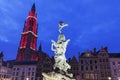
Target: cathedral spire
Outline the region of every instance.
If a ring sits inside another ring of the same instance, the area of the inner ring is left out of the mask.
[[[37,22],[37,15],[35,11],[35,2],[32,6],[32,7],[26,20],[25,21],[24,27],[23,30],[21,37],[20,45],[18,50],[17,61],[31,61],[36,60],[36,51],[37,37],[38,37],[37,34],[38,25]]]
[[[35,3],[33,3],[31,10],[32,12],[36,12],[36,10]]]

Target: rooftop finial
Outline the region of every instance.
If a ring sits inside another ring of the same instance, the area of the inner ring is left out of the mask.
[[[39,50],[42,51],[42,44],[40,42]]]

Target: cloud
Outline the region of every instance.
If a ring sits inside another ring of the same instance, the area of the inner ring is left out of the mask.
[[[20,27],[18,26],[20,26],[17,18],[15,17],[19,15],[15,13],[19,13],[19,8],[20,10],[19,6],[23,6],[22,5],[21,1],[17,0],[11,1],[9,3],[9,0],[0,0],[0,6],[1,4],[0,11],[0,16],[1,14],[0,23],[0,40],[3,41],[7,42],[10,40],[8,40],[10,35],[15,34],[16,31],[20,29]],[[18,11],[15,9],[16,7],[18,10]]]
[[[4,42],[8,42],[9,41],[6,36],[2,35],[0,35],[0,40]]]

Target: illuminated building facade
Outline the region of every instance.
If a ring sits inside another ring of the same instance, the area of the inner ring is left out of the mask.
[[[26,61],[22,62],[15,62],[13,68],[12,67],[12,72],[13,76],[12,74],[12,80],[28,80],[26,79],[31,80],[35,80],[36,76],[36,71],[37,65],[36,67],[37,62],[35,61],[29,61],[31,62],[28,61],[24,62]]]
[[[36,48],[38,35],[37,34],[38,27],[36,10],[35,5],[34,3],[25,22],[23,30],[21,37],[20,44],[18,49],[18,53],[16,59],[16,61],[12,61],[12,64],[10,61],[6,62],[3,61],[3,55],[1,52],[0,57],[0,79],[11,80],[42,80],[42,72],[48,73],[47,72],[53,71],[53,68],[54,60],[49,57],[49,55],[48,55],[42,51],[42,47],[41,44],[38,50]],[[88,51],[79,55],[79,59],[77,61],[77,59],[74,55],[70,60],[69,58],[68,62],[71,66],[71,70],[68,71],[71,73],[73,73],[74,78],[76,78],[76,80],[120,80],[120,59],[117,57],[111,57],[115,55],[112,55],[109,57],[108,51],[106,47],[104,48],[102,48],[98,51],[97,52],[95,48],[93,52],[88,50]],[[13,66],[9,66],[9,64],[11,65]]]
[[[79,56],[79,71],[80,75],[79,73],[80,77],[80,80],[96,80],[100,79],[100,71],[99,62],[97,57],[95,53],[94,54],[90,51],[89,50]]]
[[[79,57],[79,75],[77,76],[80,76],[80,80],[108,80],[108,78],[111,78],[111,73],[110,68],[109,57],[108,52],[106,46],[105,48],[101,48],[97,53],[95,48],[94,51],[95,52],[89,51],[89,50],[84,53],[82,53]]]
[[[109,80],[110,77],[111,79],[111,74],[110,65],[109,56],[107,47],[103,48],[101,48],[99,52],[98,50],[98,57],[100,70],[100,79],[103,80]]]
[[[110,56],[109,61],[110,59],[110,64],[111,70],[112,80],[120,80],[120,53],[111,53]]]
[[[68,71],[71,73],[72,73],[74,78],[78,77],[76,76],[79,75],[79,63],[75,56],[74,55],[71,59],[70,57],[68,61],[71,67],[72,68]]]
[[[10,64],[4,61],[3,60],[3,53],[1,51],[0,56],[0,80],[11,80],[12,78],[12,74],[11,71],[12,73],[12,68],[8,65]]]

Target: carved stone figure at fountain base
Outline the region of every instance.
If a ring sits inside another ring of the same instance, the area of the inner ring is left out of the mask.
[[[76,80],[72,78],[73,75],[72,74],[68,74],[64,75],[66,74],[57,73],[53,71],[53,72],[46,73],[42,73],[43,77],[44,75],[43,80]]]

